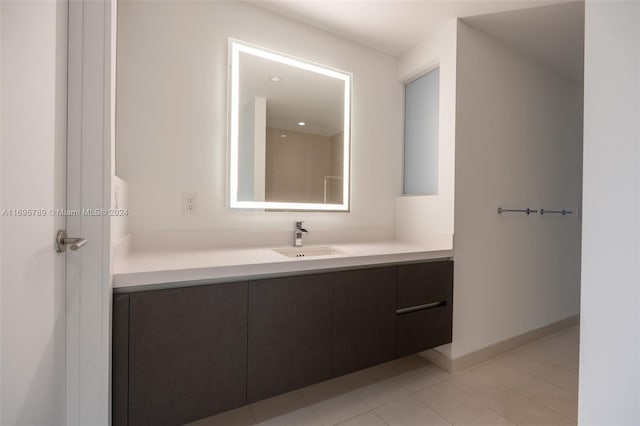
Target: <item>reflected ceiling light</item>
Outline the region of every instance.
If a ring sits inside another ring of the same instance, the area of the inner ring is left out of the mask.
[[[268,79],[269,80],[273,82],[279,82],[283,79],[280,76],[276,75],[271,75],[273,76],[269,76]]]
[[[301,126],[305,126],[307,124],[303,121],[301,121],[297,123],[299,124],[297,125]]]
[[[285,134],[281,134],[280,136],[281,138],[285,138],[288,136]]]

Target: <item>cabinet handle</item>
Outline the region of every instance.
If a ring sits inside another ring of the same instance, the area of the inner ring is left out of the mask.
[[[445,306],[447,302],[445,301],[439,301],[441,302],[436,302],[420,305],[409,307],[398,309],[396,310],[396,314],[405,314],[414,312],[438,307]]]

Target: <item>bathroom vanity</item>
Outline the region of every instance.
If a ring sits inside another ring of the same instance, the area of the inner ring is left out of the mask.
[[[116,151],[116,174],[132,186],[132,213],[126,225],[136,250],[114,250],[112,362],[112,424],[117,425],[178,425],[451,342],[453,267],[453,174],[429,166],[444,184],[428,199],[428,214],[417,214],[399,199],[402,173],[402,86],[398,83],[397,60],[295,25],[285,29],[282,20],[242,2],[168,2],[167,7],[129,1],[118,13],[119,37],[123,37],[118,54],[118,137]],[[159,64],[152,80],[140,73],[148,62]],[[158,31],[158,22],[170,22],[175,32]],[[294,236],[281,228],[294,219]],[[308,219],[312,225],[308,234],[299,219]],[[150,60],[160,44],[164,46],[162,55]],[[167,131],[154,132],[159,123],[167,123]],[[179,75],[181,99],[174,99]],[[188,60],[173,70],[182,53]],[[291,212],[304,212],[304,217],[291,217]],[[257,35],[252,22],[261,22]],[[301,36],[282,38],[284,32]],[[303,238],[312,244],[301,248]],[[153,45],[137,50],[153,39]]]
[[[348,266],[264,275],[237,276],[207,282],[128,286],[120,284],[115,288],[113,310],[113,425],[176,425],[189,422],[289,391],[447,343],[451,341],[453,274],[453,261],[436,251],[427,259],[384,263],[372,260],[372,265]],[[309,264],[307,259],[297,265]]]

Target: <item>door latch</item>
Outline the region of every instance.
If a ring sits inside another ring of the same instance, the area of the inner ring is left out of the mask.
[[[87,243],[87,239],[83,238],[76,238],[67,236],[66,230],[59,230],[56,237],[55,247],[57,252],[61,253],[65,252],[68,246],[72,251],[75,251],[82,247]]]

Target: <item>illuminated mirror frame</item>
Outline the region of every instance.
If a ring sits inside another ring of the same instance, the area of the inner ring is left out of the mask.
[[[232,39],[229,39],[230,65],[230,99],[229,166],[229,204],[231,208],[239,208],[283,210],[349,211],[350,190],[350,152],[351,74],[302,60]],[[238,193],[239,168],[238,163],[239,141],[239,99],[240,89],[239,74],[239,61],[241,52],[256,56],[344,81],[344,122],[343,163],[343,204],[303,203],[255,201],[238,201]]]

